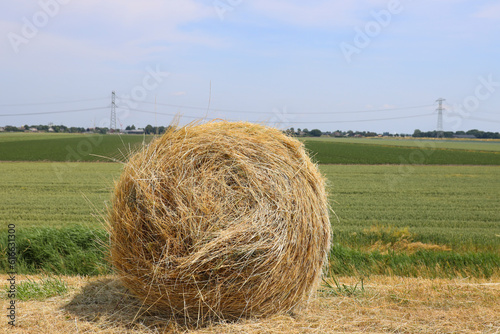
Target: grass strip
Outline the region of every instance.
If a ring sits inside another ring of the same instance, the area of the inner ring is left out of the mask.
[[[109,273],[110,269],[105,258],[106,245],[108,238],[106,231],[99,229],[91,229],[79,226],[72,226],[61,228],[31,228],[18,231],[16,235],[16,268],[18,274],[49,273],[67,275],[96,275]],[[7,260],[7,233],[2,231],[0,235],[0,268],[1,272],[7,272],[9,267]]]
[[[428,250],[420,250],[410,254],[403,252],[391,252],[383,253],[379,251],[367,252],[346,247],[339,244],[333,244],[330,255],[331,274],[342,276],[393,275],[407,277],[444,278],[466,277],[487,278],[498,276],[500,265],[500,255],[485,252],[477,253],[470,252],[464,253],[448,252]]]
[[[393,275],[409,277],[444,278],[466,277],[487,278],[500,275],[500,255],[489,252],[466,252],[442,251],[430,249],[422,249],[410,253],[390,250],[383,252],[378,250],[370,251],[355,249],[335,243],[332,247],[330,255],[330,275],[347,276]],[[91,229],[79,226],[73,226],[62,228],[31,228],[20,231],[16,237],[17,259],[17,274],[34,274],[38,273],[72,275],[97,275],[113,272],[106,260],[107,253],[106,248],[108,237],[106,231],[99,229]],[[0,271],[5,274],[8,270],[8,266],[6,253],[7,239],[7,233],[0,232]]]

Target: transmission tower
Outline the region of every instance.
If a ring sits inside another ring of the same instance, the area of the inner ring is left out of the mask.
[[[442,113],[444,109],[442,105],[442,102],[446,100],[442,98],[440,98],[435,101],[439,104],[437,109],[436,109],[438,112],[437,131],[437,137],[440,138],[444,137],[443,132],[443,126]]]
[[[112,91],[111,111],[110,122],[110,133],[112,133],[115,131],[116,127],[116,112],[115,95],[115,91]]]

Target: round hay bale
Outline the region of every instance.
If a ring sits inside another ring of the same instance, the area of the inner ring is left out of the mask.
[[[116,186],[108,219],[111,243],[111,260],[126,287],[149,307],[158,311],[171,313],[194,319],[220,318],[227,319],[249,316],[261,316],[290,311],[311,294],[317,287],[329,252],[331,227],[324,179],[305,151],[301,142],[285,135],[277,129],[251,123],[218,121],[199,125],[190,125],[170,131],[154,141],[129,159]]]

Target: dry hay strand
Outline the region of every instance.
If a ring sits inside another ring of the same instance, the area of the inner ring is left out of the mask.
[[[116,186],[108,220],[111,243],[111,261],[125,286],[143,302],[146,309],[182,316],[190,322],[219,319],[235,319],[248,316],[259,317],[291,311],[309,297],[319,284],[329,250],[331,231],[325,182],[316,165],[312,163],[301,142],[285,135],[280,131],[266,126],[242,122],[217,121],[199,125],[193,124],[168,131],[129,159]]]

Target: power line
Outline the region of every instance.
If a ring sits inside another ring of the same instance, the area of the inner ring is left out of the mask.
[[[108,109],[104,107],[95,107],[95,108],[75,109],[71,110],[51,111],[47,112],[29,113],[18,113],[4,114],[0,114],[0,117],[18,116],[39,115],[54,114],[69,113],[87,111],[97,110],[104,109]]]
[[[422,114],[410,116],[404,116],[385,118],[353,120],[326,121],[309,121],[303,122],[299,121],[295,122],[291,121],[276,121],[271,123],[282,124],[315,124],[320,123],[325,124],[348,123],[358,123],[365,122],[380,121],[400,119],[416,118],[420,117],[431,116],[434,114],[432,112],[427,114]],[[126,108],[116,107],[119,109],[134,111],[144,113],[155,114],[169,116],[174,117],[179,115],[177,114],[158,112],[153,111],[131,108]],[[200,119],[198,116],[194,116],[182,115],[181,118]],[[259,121],[253,120],[248,122],[259,123],[264,121],[262,120]],[[231,121],[239,121],[234,119],[225,119]],[[211,120],[219,118],[208,118]]]
[[[494,115],[498,116],[500,114],[499,112],[495,113],[494,112],[492,113],[487,112],[483,111],[475,111],[475,113],[478,113],[490,115]]]
[[[435,115],[432,113],[427,114],[422,114],[407,116],[390,117],[386,118],[366,119],[347,120],[325,121],[274,121],[271,123],[280,124],[315,124],[320,123],[325,124],[348,123],[356,123],[404,119],[417,118]],[[51,114],[57,114],[89,111],[102,110],[109,108],[107,107],[93,107],[95,108],[90,108],[66,110],[32,113],[20,113],[0,114],[0,117],[23,116],[31,116]],[[116,107],[118,109],[133,111],[144,113],[155,114],[174,117],[178,116],[179,114],[160,112],[150,111],[141,109]],[[500,123],[500,120],[496,120],[474,117],[468,117],[465,119],[488,122]],[[196,119],[200,119],[199,116],[182,115],[182,118]],[[253,120],[249,122],[259,123],[266,120]],[[239,121],[236,119],[225,119],[229,121]],[[209,118],[210,120],[217,119],[217,117]]]
[[[392,108],[380,109],[368,110],[348,111],[342,112],[322,113],[319,114],[341,114],[360,113],[366,113],[371,112],[388,111],[404,110],[413,109],[417,109],[429,107],[433,107],[434,106],[432,103],[431,105],[412,106],[410,107]]]
[[[243,110],[227,109],[214,109],[210,111],[242,113],[247,114],[264,114],[268,115],[268,122],[275,124],[316,124],[318,123],[327,124],[371,122],[424,117],[433,115],[433,113],[407,116],[401,116],[381,118],[347,120],[325,121],[272,121],[273,113],[268,111]],[[411,106],[407,107],[365,110],[329,112],[312,112],[288,113],[280,116],[281,120],[287,116],[304,115],[321,115],[344,114],[366,113],[392,111],[425,108],[434,106],[434,104],[429,105]],[[91,108],[73,109],[43,112],[21,113],[16,113],[0,114],[0,117],[23,116],[31,116],[53,114],[59,114],[81,112],[107,109],[109,107],[95,107]],[[50,102],[15,104],[2,104],[0,107],[13,106],[23,106],[44,105],[72,103],[100,100],[109,98],[94,98],[92,99],[85,99],[68,101]],[[156,114],[175,117],[180,114],[150,111],[141,109],[127,108],[115,106],[118,109],[134,111],[143,113]],[[208,107],[201,107],[160,103],[156,103],[157,105],[187,109],[202,110],[206,111]],[[500,121],[475,117],[466,117],[466,119],[488,122],[500,123]],[[200,119],[199,116],[182,115],[182,118],[196,119]],[[239,121],[235,119],[225,119],[229,121]],[[117,98],[117,100],[128,100],[130,99]],[[249,121],[252,122],[265,122],[265,120],[259,121]],[[209,118],[210,120],[217,119],[217,117]],[[148,102],[142,102],[140,103],[155,104]]]
[[[465,118],[468,119],[478,121],[490,122],[499,123],[500,123],[500,120],[496,120],[480,118],[476,117],[467,117],[469,118]]]
[[[75,100],[69,101],[49,102],[27,103],[15,104],[0,104],[0,107],[8,107],[27,106],[44,105],[63,104],[72,103],[76,103],[92,101],[107,99],[109,98],[91,98],[93,99],[89,99]]]
[[[433,107],[435,105],[431,104],[430,105],[410,106],[411,107],[391,108],[380,109],[366,110],[345,111],[335,112],[311,112],[291,113],[287,113],[290,115],[321,115],[342,114],[365,113],[385,111],[392,111],[412,109],[416,109],[429,107]],[[213,108],[209,111],[230,112],[238,113],[255,114],[268,114],[271,112],[265,111],[246,110],[224,109],[217,108]],[[201,107],[161,103],[156,102],[157,105],[167,106],[170,107],[187,109],[202,110],[207,110],[207,107]],[[151,104],[156,104],[153,102],[148,102],[144,101],[140,103]],[[129,99],[120,98],[117,100],[121,100],[134,101]]]
[[[422,114],[410,116],[402,116],[398,117],[382,118],[373,119],[353,120],[345,120],[331,121],[299,122],[275,122],[278,123],[282,123],[301,124],[319,124],[317,123],[326,124],[347,123],[359,123],[363,122],[382,121],[390,120],[403,119],[416,118],[429,116],[433,116],[435,114],[431,113],[426,113],[428,114]]]

